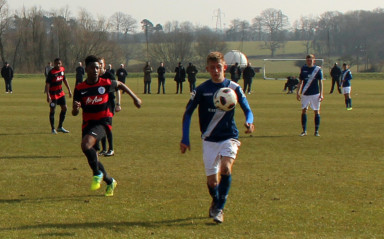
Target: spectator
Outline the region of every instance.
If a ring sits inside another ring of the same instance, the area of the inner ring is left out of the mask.
[[[4,78],[5,82],[5,89],[6,93],[13,93],[12,88],[13,70],[11,66],[6,62],[5,62],[3,67],[1,71],[1,76]]]
[[[196,66],[191,63],[189,63],[188,68],[187,66],[186,72],[188,76],[188,80],[190,88],[190,93],[191,93],[195,90],[196,86],[196,75],[198,72]]]
[[[144,94],[149,93],[147,94],[151,94],[151,74],[153,71],[152,67],[150,66],[150,62],[148,61],[143,69],[144,75]]]
[[[237,83],[239,80],[241,76],[241,69],[237,61],[234,66],[233,64],[230,68],[230,70],[231,80]]]
[[[157,70],[158,76],[158,89],[157,94],[160,94],[160,88],[162,85],[162,90],[164,95],[165,93],[165,76],[166,68],[164,67],[164,63],[162,62],[160,62],[160,65]]]
[[[78,62],[78,67],[76,69],[76,81],[75,85],[76,85],[83,82],[83,78],[85,74],[85,71],[82,65],[82,62]]]
[[[107,70],[106,71],[110,73],[110,74],[114,76],[115,75],[115,71],[112,66],[113,65],[109,64]]]
[[[119,69],[117,70],[116,75],[118,79],[118,81],[119,81],[125,84],[126,78],[128,74],[124,67],[125,67],[124,64],[121,64]]]
[[[254,70],[251,66],[251,65],[250,61],[247,65],[247,66],[243,71],[244,89],[244,93],[247,92],[249,94],[251,94],[251,90],[252,80],[255,75],[255,71]]]
[[[283,92],[284,91],[286,91],[288,87],[288,91],[287,94],[289,94],[293,93],[293,89],[294,90],[298,87],[299,81],[296,77],[290,76],[289,77],[288,75],[287,80],[285,84]]]
[[[178,94],[180,89],[180,94],[182,94],[183,86],[184,85],[182,85],[185,80],[186,74],[185,68],[183,66],[181,62],[179,62],[177,67],[175,68],[175,72],[176,74],[174,80],[176,81],[177,85],[177,89],[176,94]]]
[[[332,68],[330,73],[332,78],[332,84],[330,92],[331,95],[333,92],[335,83],[337,84],[337,88],[339,93],[341,94],[340,81],[340,79],[342,72],[340,68],[337,64],[338,63],[334,63],[334,64],[333,68]]]

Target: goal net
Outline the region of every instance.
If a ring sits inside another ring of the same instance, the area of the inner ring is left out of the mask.
[[[305,59],[264,59],[263,62],[263,76],[265,80],[286,80],[288,76],[298,77],[299,76],[301,67],[306,63]],[[317,65],[321,67],[323,66],[324,60],[322,59],[316,59],[316,65]]]

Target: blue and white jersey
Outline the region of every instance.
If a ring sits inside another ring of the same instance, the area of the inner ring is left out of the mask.
[[[237,139],[239,133],[234,120],[235,109],[228,111],[217,110],[213,102],[213,97],[216,91],[221,88],[226,87],[232,88],[236,93],[238,97],[238,102],[242,109],[245,115],[247,123],[253,123],[253,115],[245,95],[239,84],[226,79],[221,83],[215,83],[211,80],[207,80],[196,88],[192,95],[190,100],[187,104],[183,119],[183,132],[182,143],[189,146],[190,144],[189,139],[190,125],[192,114],[198,105],[199,120],[201,133],[204,140],[215,142],[218,142],[233,138]]]
[[[346,71],[345,69],[342,73],[342,87],[350,87],[351,85],[352,75],[351,71],[348,68]]]
[[[318,80],[322,80],[323,78],[323,73],[320,67],[318,66],[309,67],[305,64],[301,69],[299,79],[303,81],[303,88],[302,86],[303,91],[303,95],[315,95],[320,93],[319,88]],[[311,81],[309,86],[305,86],[309,81],[312,78],[314,79]],[[313,72],[316,72],[314,77],[311,76]],[[306,88],[308,89],[304,92],[305,87]]]

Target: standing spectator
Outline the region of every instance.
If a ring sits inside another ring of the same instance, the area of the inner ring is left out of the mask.
[[[350,94],[351,90],[351,86],[352,74],[349,68],[349,64],[348,66],[345,62],[342,66],[343,70],[342,75],[342,80],[341,82],[343,93],[345,97],[345,103],[347,110],[352,110],[352,102]]]
[[[234,90],[238,98],[238,102],[245,115],[246,119],[244,125],[246,129],[245,133],[252,133],[254,129],[253,121],[254,117],[245,95],[239,85],[225,78],[224,72],[227,67],[222,53],[218,52],[211,52],[207,58],[207,64],[206,68],[212,78],[197,86],[193,97],[189,100],[183,117],[182,136],[180,147],[181,153],[185,153],[187,149],[190,150],[190,125],[193,112],[198,106],[200,129],[203,141],[203,158],[209,194],[211,195],[212,201],[209,211],[209,215],[216,223],[222,223],[224,219],[224,207],[230,190],[232,178],[232,167],[236,159],[237,153],[241,143],[238,141],[239,133],[234,119],[235,113],[235,109],[228,111],[222,111],[216,110],[213,101],[213,95],[219,88],[228,87]]]
[[[179,62],[177,67],[176,67],[174,72],[176,73],[174,79],[175,80],[177,85],[176,86],[176,94],[178,94],[180,89],[180,94],[182,94],[183,86],[184,85],[182,85],[185,80],[186,76],[186,72],[184,67],[183,66],[181,62]]]
[[[116,75],[118,79],[118,81],[119,81],[125,84],[126,78],[128,74],[124,67],[125,67],[124,64],[121,64],[119,69],[117,70]]]
[[[248,92],[246,93],[251,94],[251,90],[252,80],[255,75],[255,71],[254,70],[251,66],[251,65],[250,61],[247,65],[247,66],[243,71],[244,88],[244,92]]]
[[[144,76],[144,94],[149,93],[147,94],[151,94],[151,73],[153,72],[153,68],[151,66],[149,61],[147,61],[145,67],[143,68]]]
[[[230,70],[231,80],[237,83],[241,77],[241,69],[237,61],[234,66],[233,64],[232,67],[231,65],[229,72]]]
[[[1,75],[4,78],[5,82],[5,93],[13,93],[12,88],[13,70],[10,65],[6,62],[5,61],[3,68],[2,66]]]
[[[141,104],[141,100],[124,84],[118,81],[112,81],[109,79],[104,79],[99,76],[100,70],[99,59],[94,56],[88,56],[85,60],[85,64],[87,76],[86,80],[82,83],[76,86],[74,94],[72,113],[73,116],[78,115],[82,107],[82,115],[83,119],[82,132],[81,148],[85,156],[92,171],[93,176],[90,190],[98,190],[102,181],[106,182],[107,186],[106,189],[105,196],[113,196],[117,184],[116,180],[108,175],[103,165],[99,160],[96,149],[94,147],[101,138],[106,135],[106,131],[112,130],[112,126],[108,124],[109,120],[108,119],[113,117],[108,104],[110,95],[109,93],[117,91],[120,89],[129,94],[133,100],[136,107],[140,108]]]
[[[162,90],[164,95],[165,93],[165,78],[166,68],[164,67],[164,63],[162,62],[160,62],[160,65],[157,70],[158,76],[158,89],[157,94],[160,94],[160,88],[162,85]]]
[[[52,64],[52,62],[48,62],[47,65],[44,70],[45,79],[44,83],[45,82],[49,73],[53,67]],[[46,93],[46,88],[44,84],[44,93]]]
[[[51,130],[52,134],[57,134],[57,132],[69,133],[69,131],[63,128],[63,123],[65,119],[67,108],[66,100],[64,90],[63,92],[62,88],[63,81],[68,90],[70,99],[73,96],[68,83],[65,76],[65,70],[62,66],[62,62],[60,58],[56,58],[54,61],[54,68],[50,71],[46,80],[46,87],[47,101],[50,107],[50,111],[49,118],[51,126]],[[58,127],[56,131],[54,124],[54,118],[56,105],[60,105],[61,109]]]
[[[76,69],[76,81],[75,85],[79,84],[79,83],[83,82],[83,78],[85,74],[85,71],[82,65],[82,62],[78,62],[78,67]]]
[[[191,93],[195,90],[196,86],[196,75],[198,72],[196,66],[191,63],[190,62],[187,68],[186,72],[188,76],[188,80],[190,89],[190,93]]]
[[[331,95],[333,92],[335,83],[337,84],[337,88],[339,93],[341,93],[340,84],[340,79],[342,72],[340,68],[337,63],[334,63],[334,64],[333,68],[332,68],[330,73],[332,78],[332,84],[330,92]]]
[[[323,94],[323,73],[320,67],[315,65],[315,56],[311,54],[306,56],[306,64],[301,69],[299,80],[300,78],[299,87],[297,93],[297,100],[301,101],[301,105],[302,111],[301,118],[302,128],[303,130],[300,136],[307,136],[307,112],[309,104],[314,111],[315,131],[314,135],[319,137],[320,115],[320,104],[324,97]]]
[[[109,64],[107,70],[106,71],[110,73],[110,74],[114,76],[115,75],[115,71],[112,66],[113,65]]]

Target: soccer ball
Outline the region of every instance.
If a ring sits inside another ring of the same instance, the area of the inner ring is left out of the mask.
[[[225,111],[229,111],[235,108],[235,107],[237,103],[237,96],[234,90],[230,88],[226,87],[222,88],[220,88],[214,95],[213,99],[215,107],[221,110]]]

